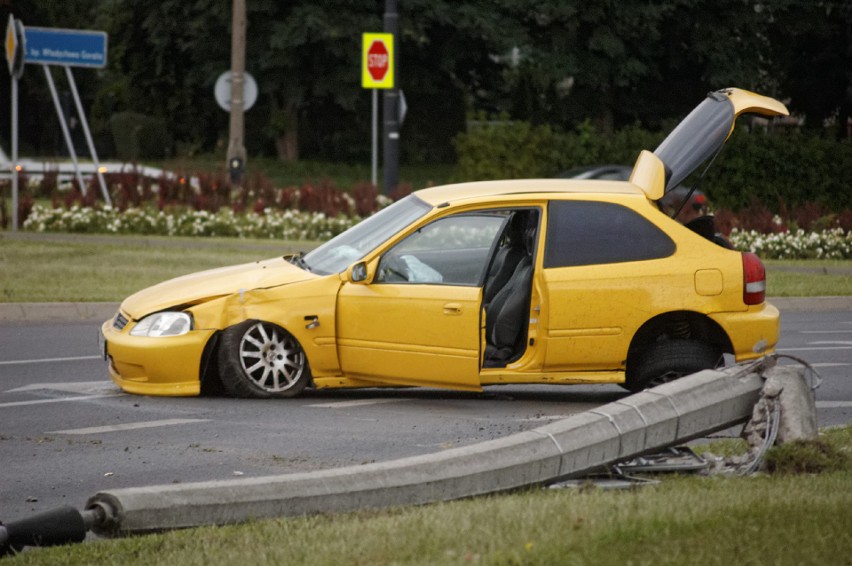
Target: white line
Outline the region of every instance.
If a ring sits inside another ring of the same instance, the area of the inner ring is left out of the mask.
[[[40,359],[22,360],[6,361],[0,361],[0,365],[16,365],[25,364],[46,363],[59,362],[78,361],[102,359],[102,356],[97,355],[93,356],[71,357]]]
[[[815,347],[793,348],[787,348],[779,349],[778,352],[782,354],[787,352],[802,351],[816,351],[839,350],[848,350],[852,349],[852,346],[838,346],[834,347]]]
[[[852,408],[852,401],[817,401],[815,404],[816,408],[820,408],[824,409],[829,408]]]
[[[807,343],[810,345],[833,345],[852,346],[852,341],[815,341]]]
[[[410,399],[397,398],[393,399],[382,398],[380,399],[368,399],[347,401],[330,403],[317,404],[307,405],[310,407],[335,409],[379,404],[401,402],[412,400]]]
[[[92,395],[48,399],[25,401],[16,402],[0,403],[0,408],[9,407],[34,405],[52,403],[75,401],[84,401],[86,400],[113,397],[124,396],[127,394],[120,393],[116,394]]]
[[[815,368],[825,368],[844,367],[852,365],[852,363],[813,363],[808,366]],[[784,365],[794,367],[806,367],[802,365],[797,363],[785,363],[781,365]]]
[[[165,420],[140,422],[106,426],[54,431],[49,431],[48,434],[58,434],[81,435],[105,433],[150,428],[202,422],[206,422],[210,419],[167,419]]]
[[[79,394],[85,393],[94,394],[102,394],[111,393],[119,390],[114,383],[108,380],[99,380],[101,381],[79,382],[61,382],[33,383],[6,391],[8,393],[23,392],[37,390],[55,390]]]
[[[848,333],[852,333],[852,330],[804,330],[799,332],[802,334],[835,334]]]

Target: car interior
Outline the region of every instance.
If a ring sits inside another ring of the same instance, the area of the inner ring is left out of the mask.
[[[483,291],[483,306],[486,316],[486,348],[483,367],[488,368],[502,367],[520,358],[525,350],[529,313],[530,296],[533,272],[536,236],[538,224],[538,210],[516,210],[506,225],[488,272]]]

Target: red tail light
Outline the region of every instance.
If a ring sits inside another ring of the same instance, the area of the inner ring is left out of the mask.
[[[754,253],[748,252],[742,253],[743,265],[743,297],[746,305],[756,305],[765,302],[766,280],[765,267],[759,258]]]

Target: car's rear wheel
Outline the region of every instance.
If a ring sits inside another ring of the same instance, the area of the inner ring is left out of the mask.
[[[226,392],[231,395],[241,397],[267,398],[274,397],[294,397],[304,389],[310,380],[310,372],[307,359],[301,345],[290,333],[276,325],[262,321],[250,320],[226,329],[223,333],[219,351],[219,365],[221,381]]]
[[[625,387],[631,391],[636,392],[665,383],[684,376],[703,370],[718,367],[722,359],[722,353],[718,346],[696,340],[676,339],[666,339],[649,344],[637,357],[636,368],[629,368]]]

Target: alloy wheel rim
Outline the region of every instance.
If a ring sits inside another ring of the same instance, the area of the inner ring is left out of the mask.
[[[240,342],[239,353],[240,362],[245,374],[253,384],[267,392],[274,393],[286,391],[295,385],[304,372],[305,360],[304,353],[294,338],[284,331],[263,323],[255,323],[243,335]]]

